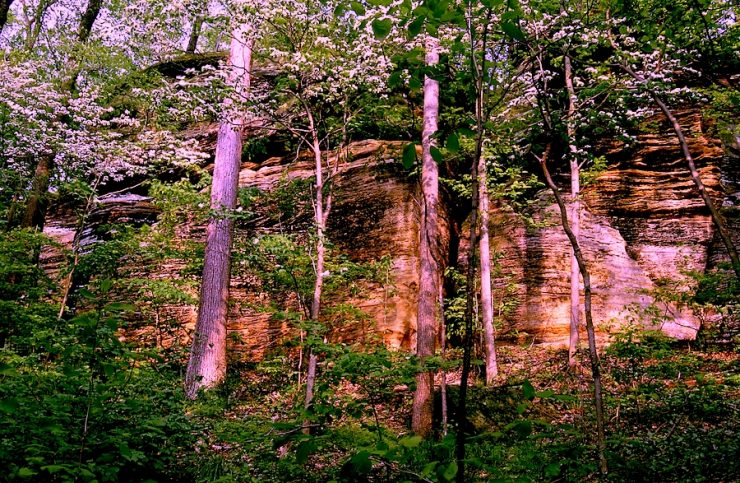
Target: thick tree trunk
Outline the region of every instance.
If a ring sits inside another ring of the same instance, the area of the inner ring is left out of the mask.
[[[214,213],[210,219],[207,228],[207,238],[198,314],[192,348],[185,378],[185,392],[193,400],[201,388],[212,388],[224,379],[226,371],[226,325],[227,321],[233,222],[232,214],[236,206],[239,170],[241,159],[243,117],[236,116],[221,122],[218,134],[211,194],[211,209]],[[237,81],[237,91],[241,94],[247,94],[250,83],[252,41],[242,37],[243,30],[237,30],[231,42],[229,63],[232,68],[232,78]],[[227,110],[230,104],[227,100]]]
[[[562,226],[569,240],[579,267],[580,273],[583,279],[584,291],[584,306],[591,367],[594,384],[594,392],[597,428],[597,443],[599,463],[599,468],[602,475],[606,475],[608,470],[605,452],[604,416],[602,392],[602,384],[600,372],[600,365],[595,338],[595,330],[592,315],[592,292],[589,272],[578,241],[569,224],[566,206],[561,197],[558,189],[551,177],[547,167],[547,163],[552,144],[548,144],[540,160],[540,164],[547,184],[553,193],[560,211]]]
[[[576,131],[574,117],[576,113],[576,105],[577,99],[572,78],[572,69],[570,56],[566,54],[564,58],[565,68],[565,81],[569,99],[566,123],[569,150],[571,189],[571,212],[570,219],[572,231],[577,241],[580,236],[580,169],[577,156],[577,148],[575,142]],[[568,359],[568,364],[572,369],[576,364],[576,354],[579,342],[580,296],[580,272],[575,253],[571,250],[570,292],[570,329]]]
[[[478,184],[480,229],[479,252],[481,295],[480,294],[481,311],[485,350],[486,385],[491,385],[498,374],[498,369],[495,345],[495,332],[493,316],[493,308],[491,282],[491,259],[489,234],[490,204],[487,187],[487,177],[485,156],[481,155],[478,161]]]
[[[420,275],[417,320],[417,337],[416,352],[421,364],[435,352],[435,335],[439,314],[438,300],[440,288],[440,277],[438,263],[435,257],[435,251],[438,240],[438,206],[439,200],[438,167],[431,154],[431,149],[434,144],[434,136],[436,132],[439,107],[439,82],[427,76],[424,83],[424,95],[422,143],[422,168],[421,179],[422,201],[420,232]],[[417,375],[417,386],[414,395],[412,411],[412,429],[417,435],[428,437],[432,429],[434,376],[432,371],[424,371]],[[439,40],[430,36],[426,42],[426,65],[433,66],[439,62]]]
[[[196,50],[202,27],[204,20],[204,16],[199,15],[194,18],[191,31],[186,49],[186,53],[193,54]]]
[[[9,10],[14,0],[0,0],[0,32],[1,34],[4,27],[7,22]]]

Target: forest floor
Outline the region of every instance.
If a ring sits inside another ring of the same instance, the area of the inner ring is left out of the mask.
[[[732,348],[700,350],[648,334],[638,341],[627,335],[602,352],[606,412],[607,454],[611,472],[605,478],[597,474],[594,441],[595,430],[590,373],[586,351],[578,355],[582,364],[575,372],[567,371],[565,351],[539,346],[505,346],[498,349],[501,374],[493,388],[473,383],[466,414],[468,481],[737,481],[740,477],[740,354]],[[449,435],[442,430],[440,395],[437,391],[435,424],[440,431],[428,442],[410,435],[411,378],[382,357],[402,357],[392,353],[364,357],[350,351],[327,357],[315,407],[307,413],[297,412],[303,395],[294,374],[285,371],[284,359],[243,367],[218,396],[194,405],[192,415],[204,424],[200,480],[251,481],[444,481],[453,479],[457,468],[453,457],[459,374],[450,368],[447,389]],[[308,421],[311,434],[303,434],[300,421]]]

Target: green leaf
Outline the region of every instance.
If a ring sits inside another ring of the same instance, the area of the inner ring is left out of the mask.
[[[440,150],[437,147],[433,146],[430,149],[430,151],[431,155],[435,162],[439,163],[443,161],[444,157]]]
[[[510,37],[514,39],[519,41],[523,41],[525,37],[521,29],[515,24],[513,22],[505,21],[501,25],[503,32]]]
[[[529,436],[532,431],[532,421],[527,420],[517,422],[514,426],[513,429],[519,436],[523,438]]]
[[[448,137],[445,146],[450,152],[456,153],[459,151],[460,147],[459,140],[458,136],[454,133],[451,133]]]
[[[402,85],[402,81],[401,72],[397,71],[391,74],[388,80],[388,87],[392,89],[399,87]]]
[[[0,400],[0,411],[7,413],[12,413],[16,411],[19,407],[18,401],[14,398],[8,398],[6,399]]]
[[[52,474],[65,470],[65,467],[60,465],[45,465],[47,466],[42,466],[40,469],[49,473]]]
[[[529,380],[525,380],[522,385],[523,393],[524,397],[529,400],[530,400],[534,399],[536,392],[534,388]]]
[[[350,458],[350,462],[357,474],[363,475],[368,474],[372,468],[372,463],[370,459],[370,453],[367,451],[361,451]]]
[[[419,35],[426,19],[426,15],[418,15],[408,26],[408,32],[410,37],[413,38]]]
[[[412,90],[416,90],[421,88],[422,84],[420,80],[417,76],[412,76],[409,81],[409,88]]]
[[[37,475],[37,472],[29,468],[25,467],[21,468],[20,468],[17,474],[18,477],[25,478],[29,478],[33,476]]]
[[[5,376],[11,377],[18,376],[19,374],[15,368],[5,363],[0,363],[0,375]]]
[[[545,476],[550,477],[556,477],[560,475],[561,471],[561,462],[556,462],[548,465],[544,468],[544,472]]]
[[[350,7],[357,15],[364,15],[366,12],[365,7],[360,2],[354,1],[355,2],[351,2]]]
[[[301,465],[306,463],[310,454],[314,452],[317,448],[316,443],[312,440],[309,440],[300,442],[296,449],[296,462]]]
[[[404,148],[402,158],[402,162],[404,169],[410,170],[416,161],[416,145],[413,143],[408,143]]]
[[[430,22],[426,22],[426,30],[428,34],[434,37],[438,37],[438,26],[435,25]]]
[[[427,476],[431,475],[436,467],[439,463],[438,461],[433,461],[431,462],[426,464],[422,470],[421,473],[422,475]]]
[[[418,447],[422,441],[422,437],[416,435],[412,436],[404,437],[399,440],[399,444],[404,447],[409,449]]]
[[[456,461],[452,461],[447,467],[443,473],[442,476],[446,481],[452,481],[455,477],[456,476],[458,471],[458,467]]]
[[[136,311],[138,307],[134,304],[126,303],[115,302],[117,303],[112,303],[105,306],[105,310],[113,312],[127,312]]]
[[[392,28],[392,21],[389,19],[385,19],[379,20],[377,19],[372,21],[372,29],[374,34],[377,39],[383,39],[388,36]]]

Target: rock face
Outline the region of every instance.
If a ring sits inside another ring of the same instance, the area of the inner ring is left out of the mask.
[[[677,338],[694,338],[700,322],[693,314],[654,294],[678,293],[689,288],[692,280],[683,272],[691,270],[699,272],[723,259],[709,216],[694,188],[674,136],[665,124],[657,135],[641,135],[634,150],[615,147],[607,153],[608,168],[585,190],[581,242],[592,273],[594,294],[594,317],[603,340],[610,328],[630,321],[660,329]],[[398,167],[403,142],[362,141],[351,144],[348,160],[338,165],[328,237],[341,253],[359,264],[387,260],[384,276],[359,281],[356,289],[343,293],[341,300],[328,297],[325,307],[354,306],[353,324],[335,327],[333,338],[350,340],[376,333],[390,347],[413,349],[415,336],[418,260],[419,195],[417,181]],[[569,317],[569,265],[570,249],[559,222],[557,207],[547,192],[540,193],[536,228],[526,226],[518,216],[502,209],[491,214],[492,252],[498,264],[493,297],[502,335],[526,335],[540,343],[567,344]],[[276,343],[298,333],[293,325],[264,308],[272,301],[252,274],[235,270],[230,291],[233,301],[228,328],[232,354],[249,359],[260,358]],[[239,185],[269,192],[291,180],[312,178],[313,161],[306,156],[295,159],[271,158],[259,164],[243,163]],[[680,116],[707,187],[721,204],[723,150],[719,142],[705,135],[699,114],[683,112]],[[276,206],[262,206],[253,220],[236,235],[245,243],[261,233],[307,233],[312,213],[299,214],[289,220],[275,221]],[[133,195],[105,201],[93,216],[106,223],[125,218],[151,222],[154,210],[146,197]],[[186,345],[197,315],[195,305],[167,306],[168,313],[183,323],[182,343]],[[443,235],[437,248],[441,260],[447,260],[452,247],[451,207],[442,207]],[[70,242],[74,227],[61,218],[49,221],[46,232],[63,242]],[[152,269],[152,277],[169,278],[180,267],[169,265]],[[202,241],[202,226],[184,229],[183,235]],[[300,311],[300,302],[289,294],[281,304]],[[463,262],[468,251],[464,238],[460,243],[457,259]],[[343,320],[329,309],[325,316]],[[51,267],[54,258],[51,252],[45,257]],[[309,181],[302,188],[311,190]]]
[[[607,153],[608,169],[600,174],[594,183],[584,190],[581,243],[592,277],[593,313],[597,329],[603,336],[618,326],[630,323],[662,330],[669,335],[681,339],[694,339],[701,324],[695,315],[670,300],[691,287],[692,281],[687,272],[703,272],[712,257],[718,258],[714,227],[708,212],[695,189],[675,135],[663,121],[659,134],[639,135],[635,149],[614,148]],[[516,309],[504,317],[504,329],[511,333],[524,332],[536,341],[561,345],[567,344],[569,321],[569,286],[570,246],[559,223],[559,211],[549,193],[543,191],[537,220],[544,228],[528,228],[512,214],[500,213],[492,222],[494,258],[500,259],[502,274],[497,280],[500,297],[514,298]],[[723,203],[720,167],[724,153],[719,141],[705,137],[700,115],[685,111],[679,117],[707,188],[718,203]]]

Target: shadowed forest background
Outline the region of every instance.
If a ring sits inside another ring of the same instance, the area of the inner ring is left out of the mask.
[[[740,30],[737,4],[724,0],[321,0],[0,0],[0,468],[3,481],[734,481],[740,478],[739,401],[740,269]]]

